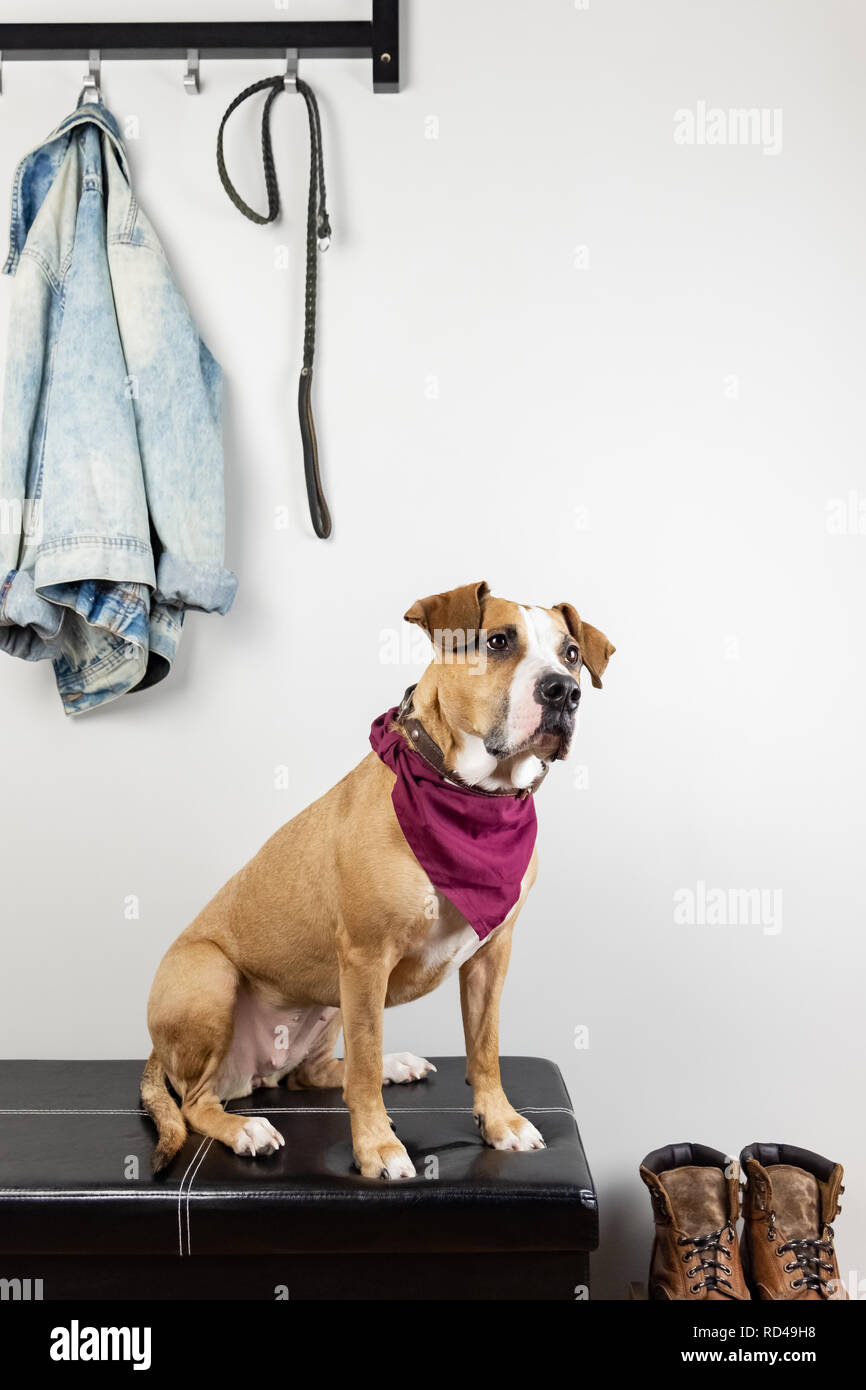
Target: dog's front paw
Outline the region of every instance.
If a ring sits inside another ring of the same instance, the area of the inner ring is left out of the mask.
[[[248,1118],[238,1131],[233,1146],[234,1152],[240,1155],[253,1157],[272,1153],[284,1145],[285,1140],[269,1121],[261,1117]]]
[[[416,1170],[404,1147],[398,1140],[390,1139],[374,1144],[356,1146],[354,1161],[362,1176],[370,1178],[380,1178],[384,1180],[413,1178],[416,1174]]]
[[[436,1067],[430,1062],[409,1052],[402,1052],[393,1054],[386,1054],[383,1058],[383,1084],[393,1083],[402,1084],[423,1079],[429,1074],[437,1071]]]
[[[509,1109],[499,1114],[475,1113],[474,1119],[486,1144],[497,1150],[525,1152],[546,1148],[542,1135],[528,1120],[513,1109]]]

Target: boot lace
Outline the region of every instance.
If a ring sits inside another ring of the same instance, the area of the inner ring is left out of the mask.
[[[776,1248],[776,1254],[780,1257],[787,1253],[791,1253],[794,1258],[783,1266],[786,1272],[802,1271],[801,1277],[791,1282],[791,1287],[795,1289],[802,1287],[819,1292],[826,1296],[830,1293],[829,1281],[821,1277],[821,1271],[831,1274],[835,1272],[834,1263],[822,1258],[822,1254],[828,1254],[832,1259],[834,1252],[833,1240],[834,1234],[833,1227],[825,1223],[822,1230],[822,1236],[818,1238],[805,1238],[789,1241]]]
[[[691,1286],[691,1293],[697,1293],[701,1288],[722,1291],[722,1286],[732,1289],[730,1281],[722,1276],[731,1274],[731,1267],[721,1261],[732,1258],[730,1248],[721,1242],[724,1236],[731,1244],[736,1236],[732,1225],[728,1222],[718,1230],[698,1237],[682,1237],[678,1239],[678,1245],[694,1247],[685,1252],[682,1258],[684,1263],[696,1262],[685,1272],[690,1279],[699,1274],[704,1276]],[[721,1256],[722,1260],[712,1257]]]

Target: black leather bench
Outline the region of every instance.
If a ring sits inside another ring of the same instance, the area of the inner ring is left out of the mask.
[[[435,1059],[439,1072],[423,1083],[385,1088],[385,1103],[418,1171],[414,1181],[388,1183],[363,1179],[353,1170],[348,1116],[338,1091],[264,1090],[227,1108],[270,1117],[288,1141],[276,1156],[256,1161],[237,1157],[219,1144],[193,1134],[167,1172],[154,1180],[150,1171],[154,1130],[138,1104],[139,1061],[0,1061],[0,1297],[115,1299],[581,1299],[589,1296],[589,1254],[598,1244],[597,1199],[566,1088],[556,1065],[538,1058],[503,1058],[503,1082],[513,1104],[535,1122],[547,1141],[545,1151],[527,1154],[499,1153],[483,1146],[474,1124],[462,1058]]]

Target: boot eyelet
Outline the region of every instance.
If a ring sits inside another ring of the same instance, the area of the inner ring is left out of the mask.
[[[695,1285],[691,1286],[691,1292],[694,1294],[698,1293],[701,1287],[700,1283]]]
[[[796,1280],[795,1281],[791,1281],[790,1285],[791,1289],[796,1289],[802,1286],[803,1280]]]
[[[790,1272],[794,1271],[797,1267],[796,1263],[789,1262],[784,1265],[784,1272]]]
[[[781,1257],[785,1252],[785,1246],[778,1246],[775,1252],[777,1256]]]
[[[690,1253],[686,1252],[681,1258],[683,1263],[689,1263],[692,1257]]]

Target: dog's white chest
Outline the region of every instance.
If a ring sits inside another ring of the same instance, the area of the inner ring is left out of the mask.
[[[501,930],[502,922],[482,940],[454,905],[427,881],[424,900],[424,917],[431,923],[415,955],[424,973],[440,973],[440,979],[444,979],[458,969]],[[527,881],[524,875],[518,900],[508,917],[523,904],[527,891]]]
[[[427,901],[430,925],[418,951],[419,962],[424,972],[439,973],[443,979],[458,969],[484,944],[473,929],[450,901],[431,887]]]

